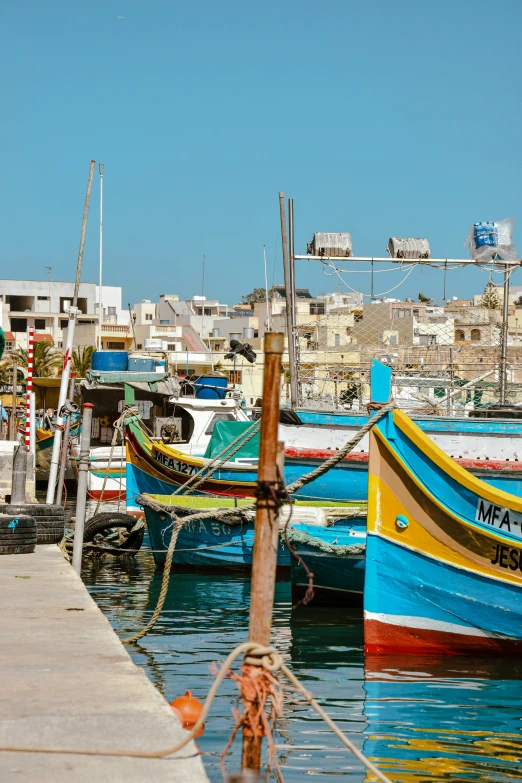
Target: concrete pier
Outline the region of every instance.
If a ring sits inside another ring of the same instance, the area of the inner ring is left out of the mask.
[[[157,750],[175,745],[185,734],[164,698],[134,663],[78,577],[57,546],[38,546],[35,554],[0,556],[0,594],[2,625],[0,637],[0,778],[3,782],[74,783],[164,783],[168,781],[202,783],[208,780],[195,744],[191,743],[174,756],[159,759],[9,752],[1,751],[7,746],[108,750]]]

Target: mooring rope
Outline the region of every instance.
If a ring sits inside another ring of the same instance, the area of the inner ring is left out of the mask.
[[[178,495],[182,490],[186,490],[183,494],[188,495],[193,492],[239,451],[256,435],[260,428],[260,421],[256,421],[229,444],[207,464],[202,466],[198,472],[194,475],[184,484],[180,485],[173,495]],[[192,487],[191,482],[195,481],[201,474],[205,474]],[[228,453],[231,448],[233,448],[232,452]]]
[[[306,474],[287,487],[288,494],[293,494],[307,484],[318,478],[328,471],[350,453],[366,434],[370,430],[391,410],[396,408],[396,402],[393,400],[368,419],[368,420],[360,429],[355,436],[351,439],[338,451],[330,458],[324,462],[315,469]]]
[[[58,754],[109,757],[123,757],[148,759],[163,758],[178,752],[197,736],[207,717],[212,703],[221,684],[228,675],[232,665],[240,655],[244,655],[244,665],[262,667],[270,676],[279,670],[301,695],[353,755],[383,783],[393,783],[390,779],[369,760],[354,744],[321,707],[312,694],[303,686],[295,675],[283,662],[282,657],[275,648],[260,645],[255,642],[245,642],[232,650],[221,667],[203,705],[202,712],[190,732],[181,740],[170,747],[154,751],[140,751],[131,749],[113,750],[82,748],[0,746],[0,752]]]

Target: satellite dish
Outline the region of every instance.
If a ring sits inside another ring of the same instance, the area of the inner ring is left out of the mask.
[[[247,343],[241,343],[236,340],[230,340],[230,351],[223,357],[228,360],[234,360],[238,356],[242,356],[247,359],[247,362],[254,363],[257,357],[251,345]]]

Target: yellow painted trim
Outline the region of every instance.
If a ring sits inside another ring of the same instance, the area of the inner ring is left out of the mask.
[[[393,423],[437,466],[459,483],[474,493],[501,507],[506,507],[522,513],[522,499],[508,493],[483,482],[457,463],[438,446],[402,411],[393,410]],[[377,430],[378,436],[386,443],[385,437]]]

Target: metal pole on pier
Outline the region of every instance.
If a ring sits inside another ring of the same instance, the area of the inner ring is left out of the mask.
[[[28,343],[27,356],[28,360],[26,384],[26,409],[25,432],[25,446],[27,451],[30,451],[31,441],[31,400],[33,376],[34,352],[34,341],[35,331],[34,327],[29,327],[28,332]]]
[[[504,272],[503,305],[502,335],[501,342],[500,373],[500,391],[499,400],[500,404],[505,404],[506,400],[507,374],[507,360],[508,338],[509,299],[509,283],[511,271],[506,265]]]
[[[81,568],[86,509],[87,487],[89,464],[93,403],[84,403],[82,407],[82,430],[80,440],[80,448],[78,478],[76,509],[72,565],[78,574],[80,574]]]
[[[73,303],[69,311],[69,315],[63,368],[58,402],[53,445],[46,499],[46,504],[52,504],[54,501],[59,460],[62,440],[61,436],[64,424],[64,420],[62,410],[65,403],[68,389],[77,309],[77,305],[80,282],[87,223],[95,161],[91,160],[83,215],[73,299]]]
[[[17,391],[18,381],[18,368],[16,360],[14,360],[12,368],[12,389],[11,400],[10,423],[10,431],[9,429],[10,440],[17,440],[16,423],[17,419],[16,418]]]
[[[295,371],[295,355],[293,335],[292,304],[290,272],[290,267],[288,251],[284,195],[283,191],[279,193],[281,232],[283,263],[284,279],[286,302],[286,326],[288,345],[291,401],[292,407],[297,407],[298,403],[298,396],[297,381]]]
[[[263,408],[261,422],[259,460],[258,467],[258,497],[256,509],[255,533],[252,570],[249,633],[249,641],[254,641],[264,646],[269,645],[270,641],[279,532],[278,527],[278,505],[274,494],[278,484],[278,472],[277,468],[278,448],[277,435],[278,431],[281,361],[284,345],[284,334],[276,332],[265,334],[265,359],[263,385]],[[260,770],[262,737],[244,733],[242,764],[244,769]]]
[[[65,421],[64,435],[58,481],[56,500],[57,505],[61,505],[62,499],[66,468],[69,454],[69,441],[70,437],[71,413],[69,412]],[[72,374],[69,385],[68,400],[72,403],[74,402],[75,384],[75,374]]]

